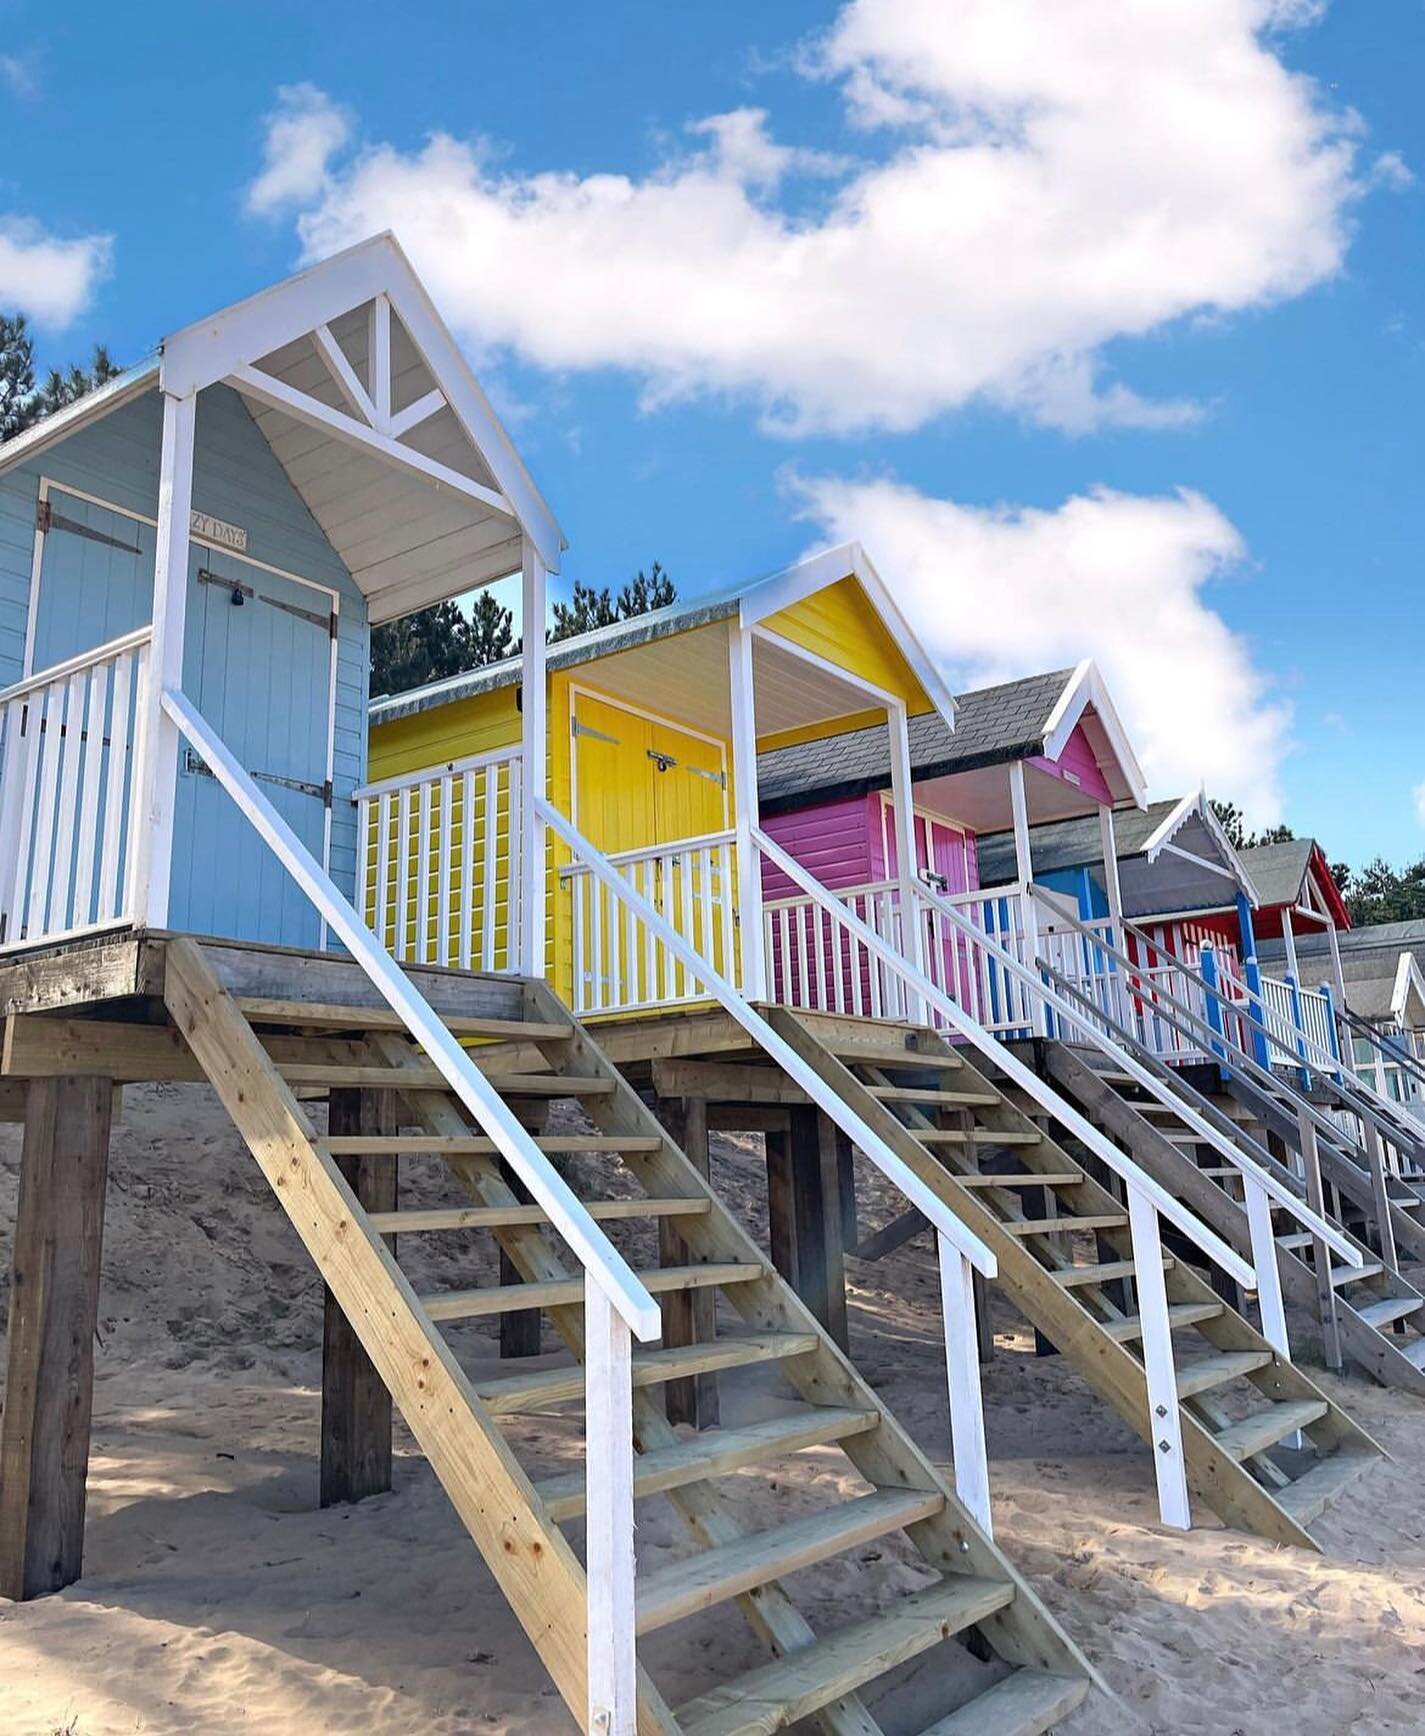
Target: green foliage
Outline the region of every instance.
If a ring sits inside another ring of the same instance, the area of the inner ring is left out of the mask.
[[[0,441],[7,440],[98,387],[121,372],[103,345],[96,345],[89,368],[73,363],[66,369],[51,369],[41,384],[36,386],[34,347],[24,315],[0,315]]]
[[[1248,831],[1242,810],[1235,802],[1214,800],[1208,803],[1233,847],[1238,850],[1291,841],[1295,838],[1295,834],[1289,826],[1279,824],[1259,831]]]
[[[641,568],[635,578],[623,586],[615,600],[609,588],[597,589],[576,579],[570,603],[554,602],[554,623],[547,636],[550,643],[554,643],[668,606],[677,600],[676,586],[656,560],[648,575]]]
[[[1398,871],[1381,857],[1377,857],[1357,873],[1349,873],[1345,885],[1339,880],[1352,921],[1357,926],[1425,918],[1425,856]]]

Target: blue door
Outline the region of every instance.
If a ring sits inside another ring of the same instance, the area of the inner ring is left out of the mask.
[[[183,684],[185,693],[320,863],[327,859],[334,624],[330,594],[273,574],[222,551],[194,547],[190,554]],[[313,948],[322,942],[320,918],[209,771],[185,745],[180,748],[169,922],[175,930]],[[48,526],[45,530],[32,662],[35,672],[142,625],[151,618],[155,532],[141,521],[52,492]]]

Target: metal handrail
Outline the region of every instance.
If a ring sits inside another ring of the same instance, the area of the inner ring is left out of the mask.
[[[1387,1061],[1401,1066],[1425,1087],[1425,1064],[1407,1048],[1397,1046],[1392,1038],[1343,1005],[1336,1009],[1338,1016],[1350,1031],[1366,1038],[1383,1054]]]
[[[499,1151],[629,1329],[644,1342],[659,1337],[662,1327],[660,1306],[572,1190],[436,1014],[222,741],[183,694],[166,689],[160,698],[163,708],[339,939]]]
[[[1155,1209],[1241,1284],[1254,1286],[1256,1274],[1220,1237],[1157,1183],[1051,1086],[1047,1084],[884,939],[842,907],[796,861],[759,830],[754,830],[754,841],[761,852],[817,901],[833,912],[859,942],[902,978],[912,996],[933,1008],[1013,1081],[1068,1129],[1133,1188],[1140,1190]],[[951,918],[981,945],[987,944],[985,935],[954,911]],[[1024,970],[1012,956],[988,942],[989,949],[1008,969]],[[1037,975],[1032,974],[1038,993],[1044,992]],[[917,889],[921,898],[933,898],[922,889]]]

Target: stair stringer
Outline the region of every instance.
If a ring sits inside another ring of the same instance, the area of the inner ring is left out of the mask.
[[[1370,1173],[1367,1168],[1334,1148],[1326,1138],[1318,1138],[1318,1158],[1323,1179],[1336,1187],[1371,1219],[1377,1214]],[[1250,1111],[1273,1133],[1294,1149],[1299,1149],[1301,1134],[1296,1119],[1261,1093],[1229,1076],[1224,1087],[1234,1099]],[[1408,1249],[1417,1261],[1425,1262],[1425,1224],[1420,1223],[1397,1203],[1392,1201],[1389,1208],[1390,1221],[1398,1252]]]
[[[998,1256],[998,1280],[1028,1320],[1042,1330],[1098,1392],[1151,1447],[1146,1377],[1141,1363],[1068,1296],[1049,1272],[904,1124],[809,1033],[791,1010],[775,1008],[769,1015],[777,1030]],[[1191,1490],[1228,1525],[1285,1544],[1317,1551],[1317,1542],[1243,1466],[1222,1452],[1209,1431],[1185,1403],[1179,1406],[1186,1473]],[[1169,1303],[1208,1303],[1222,1308],[1219,1317],[1202,1322],[1198,1330],[1220,1350],[1252,1349],[1268,1354],[1272,1360],[1249,1378],[1272,1400],[1311,1398],[1327,1405],[1326,1415],[1306,1432],[1328,1450],[1351,1444],[1381,1457],[1383,1451],[1296,1367],[1280,1358],[1264,1338],[1179,1261],[1164,1274]],[[1081,1173],[1073,1204],[1085,1215],[1121,1213],[1119,1202],[1000,1093],[999,1107],[975,1109],[976,1121],[993,1130],[1038,1133],[1054,1167]],[[975,1064],[972,1056],[950,1049],[937,1035],[922,1031],[916,1038],[917,1052]],[[1131,1259],[1131,1238],[1127,1230],[1099,1232],[1121,1258]],[[981,1067],[975,1073],[993,1090],[999,1089]],[[1015,1147],[1019,1158],[1034,1148]]]
[[[181,937],[168,946],[164,992],[166,1006],[360,1340],[562,1696],[582,1727],[587,1703],[586,1584],[582,1565],[558,1527],[544,1516],[540,1498],[446,1343],[423,1312],[415,1292],[381,1237],[366,1228],[364,1212],[333,1159],[321,1149],[316,1130],[195,942]],[[639,1671],[639,1736],[667,1736],[676,1730],[671,1713],[644,1672]]]
[[[819,1348],[784,1363],[785,1374],[810,1404],[866,1407],[879,1413],[879,1427],[841,1442],[839,1447],[867,1480],[879,1486],[932,1490],[944,1497],[943,1511],[908,1528],[906,1535],[929,1565],[946,1574],[969,1574],[1011,1583],[1016,1594],[1009,1605],[978,1625],[999,1656],[1017,1666],[1080,1679],[1108,1692],[1100,1676],[1005,1555],[962,1504],[952,1484],[936,1468],[788,1284],[768,1267],[765,1278],[728,1287],[722,1294],[754,1329],[815,1334]],[[635,1090],[544,982],[525,982],[528,1017],[542,1021],[568,1020],[575,1035],[545,1053],[550,1067],[610,1078],[616,1088],[609,1096],[593,1099],[585,1109],[601,1132],[657,1136],[661,1143],[656,1151],[627,1153],[623,1161],[648,1192],[696,1195],[709,1199],[709,1210],[681,1222],[678,1230],[691,1262],[732,1259],[767,1264],[761,1249],[673,1140]]]
[[[1123,1141],[1136,1161],[1152,1177],[1190,1207],[1246,1258],[1253,1258],[1250,1230],[1243,1206],[1088,1066],[1067,1045],[1051,1041],[1044,1045],[1045,1064],[1054,1081],[1108,1134]],[[1361,1317],[1347,1298],[1337,1294],[1335,1302],[1341,1341],[1357,1364],[1381,1383],[1425,1396],[1425,1375],[1391,1343],[1390,1338]],[[1316,1271],[1291,1248],[1278,1247],[1277,1260],[1284,1290],[1295,1301],[1315,1312],[1321,1301]],[[1388,1275],[1391,1295],[1420,1296],[1420,1292],[1396,1272]],[[1371,1252],[1339,1223],[1334,1226],[1366,1255]]]

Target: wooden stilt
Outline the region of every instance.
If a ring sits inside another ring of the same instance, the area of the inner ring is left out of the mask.
[[[330,1290],[324,1296],[320,1482],[319,1502],[322,1508],[388,1491],[392,1483],[392,1403],[390,1394]],[[385,1137],[398,1132],[399,1119],[396,1096],[389,1092],[343,1088],[330,1091],[329,1130],[333,1136]],[[362,1206],[369,1211],[395,1211],[398,1201],[397,1164],[392,1158],[376,1156],[346,1156],[334,1160]],[[395,1253],[395,1236],[387,1236],[385,1243]]]
[[[20,1601],[50,1593],[80,1578],[93,1393],[93,1348],[97,1318],[112,1097],[111,1082],[96,1077],[52,1077],[28,1083],[9,1315],[8,1372],[0,1447],[0,1594]]]
[[[710,1290],[692,1290],[668,1295],[663,1304],[663,1345],[668,1348],[712,1341],[716,1336],[716,1294]],[[703,1097],[659,1100],[657,1114],[669,1133],[704,1179],[710,1177],[708,1103]],[[667,1420],[703,1428],[716,1426],[720,1416],[716,1374],[709,1373],[668,1381],[663,1387]],[[658,1232],[660,1265],[666,1267],[685,1265],[690,1257],[687,1247],[668,1219],[659,1219]]]
[[[542,1312],[538,1309],[521,1309],[507,1312],[500,1315],[499,1330],[500,1355],[504,1360],[538,1356],[541,1351]],[[521,1274],[502,1246],[499,1251],[499,1281],[502,1286],[521,1283]],[[529,1203],[531,1196],[520,1180],[502,1160],[500,1166],[502,1176],[520,1203]]]
[[[848,1345],[842,1221],[836,1147],[830,1122],[810,1105],[789,1108],[789,1132],[766,1134],[771,1252],[774,1264],[843,1349]]]

